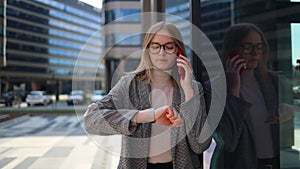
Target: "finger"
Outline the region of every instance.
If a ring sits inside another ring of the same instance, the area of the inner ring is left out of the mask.
[[[193,74],[193,72],[191,68],[188,68],[190,67],[186,65],[178,62],[177,65],[177,67],[181,67],[184,71],[185,73],[189,74]]]
[[[180,55],[180,56],[177,60],[177,62],[180,62],[187,65],[192,69],[192,67],[191,63],[188,58],[187,58],[182,55]]]
[[[187,57],[182,55],[181,53],[179,56],[180,59],[182,59],[192,68],[191,62],[190,61]]]
[[[172,117],[174,113],[173,112],[172,108],[170,107],[169,106],[166,110],[166,112],[165,112],[167,117],[170,118]]]
[[[240,58],[239,55],[235,55],[231,57],[228,58],[230,59],[227,59],[227,64],[228,62],[227,67],[228,65],[228,70],[233,71],[235,70],[236,64],[237,61],[241,59]]]
[[[245,67],[246,64],[244,59],[240,59],[240,58],[236,60],[233,60],[235,61],[231,63],[230,71],[233,72],[239,72],[242,67]]]
[[[237,60],[235,63],[235,67],[234,68],[235,72],[239,72],[242,68],[246,67],[246,64],[244,60]]]
[[[244,62],[242,63],[240,63],[237,68],[237,71],[240,72],[244,69],[246,69],[246,63]]]
[[[228,62],[228,66],[230,69],[237,58],[238,60],[238,58],[235,54],[235,56],[228,57],[227,62]]]
[[[181,116],[176,110],[177,109],[173,108],[174,116],[170,119],[173,123],[177,121],[178,123],[178,121],[182,121]]]
[[[183,121],[181,120],[177,120],[173,122],[172,126],[178,126],[176,127],[180,126],[183,126]]]
[[[178,114],[176,113],[174,113],[173,116],[172,116],[169,118],[171,122],[172,121],[173,122],[177,120],[178,118]]]
[[[229,72],[231,67],[231,64],[229,59],[227,59],[225,63],[226,67],[225,67],[227,72]]]

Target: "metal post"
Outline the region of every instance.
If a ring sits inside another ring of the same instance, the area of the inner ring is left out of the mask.
[[[192,49],[193,49],[202,44],[199,44],[199,37],[195,37],[195,29],[196,26],[199,30],[201,27],[201,15],[200,11],[201,7],[201,3],[200,0],[190,0],[190,9],[191,15],[190,20],[191,22],[195,27],[193,27],[191,27],[191,45]],[[203,77],[203,72],[205,72],[205,68],[202,63],[198,56],[192,51],[192,63],[194,74],[195,77],[197,81],[204,82],[202,81],[206,79],[201,78]]]
[[[151,17],[149,12],[151,11],[151,2],[148,0],[144,1],[146,0],[142,1],[141,0],[142,10],[142,18],[143,16],[141,23],[143,32],[145,32],[149,29],[151,24],[152,24],[151,21]]]

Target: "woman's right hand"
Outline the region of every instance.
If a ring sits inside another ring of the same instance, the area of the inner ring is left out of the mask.
[[[178,126],[183,126],[183,121],[180,115],[176,110],[176,109],[171,106],[168,105],[160,107],[155,110],[155,115],[156,123],[159,124],[169,126],[175,126],[180,127]]]
[[[239,57],[239,54],[235,54],[237,55],[230,56],[226,61],[225,69],[228,88],[228,89],[233,95],[239,97],[240,87],[241,80],[240,79],[241,70],[246,68],[246,65],[245,60]]]

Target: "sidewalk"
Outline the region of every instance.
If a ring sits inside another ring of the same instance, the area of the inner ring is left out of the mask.
[[[110,151],[116,153],[116,149],[120,148],[121,141],[117,137],[107,136],[92,136],[93,139],[90,139],[81,126],[76,115],[53,115],[49,114],[32,116],[26,115],[4,122],[0,123],[0,168],[3,169],[116,169],[118,164],[119,157],[116,155],[107,151]],[[300,148],[300,112],[295,112],[294,123],[295,131],[295,144],[292,148],[298,151],[292,151],[289,149],[281,149],[281,164],[283,168],[300,168],[300,156],[299,152]]]
[[[62,115],[58,116],[52,115],[45,115],[41,116],[22,116],[6,122],[0,123],[0,168],[5,169],[113,169],[117,168],[119,158],[118,157],[107,152],[100,148],[86,135],[79,122],[76,115]],[[109,142],[105,144],[112,144]]]

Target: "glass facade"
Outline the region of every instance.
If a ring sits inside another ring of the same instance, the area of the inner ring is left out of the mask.
[[[53,80],[62,80],[62,83],[71,83],[73,73],[75,67],[80,71],[80,77],[86,78],[95,76],[95,72],[102,76],[97,76],[96,81],[103,84],[103,69],[98,62],[100,60],[104,45],[104,39],[100,32],[103,23],[101,11],[87,5],[78,5],[77,0],[65,1],[33,0],[26,0],[22,1],[16,0],[7,0],[7,6],[6,10],[7,20],[7,41],[6,52],[8,65],[2,70],[11,73],[13,79],[13,72],[20,72],[35,73],[35,77],[45,79],[44,81],[50,80],[43,75],[46,74]],[[64,88],[60,91],[67,94],[71,89]]]
[[[138,22],[138,24],[141,20],[140,16],[134,17],[125,17],[127,16],[140,13],[142,11],[138,9],[119,9],[117,10],[111,10],[105,11],[105,23],[109,23],[109,22],[117,20],[119,22]]]
[[[228,28],[232,23],[231,19],[232,17],[231,8],[232,0],[223,0],[221,1],[205,1],[201,2],[201,17],[199,18],[201,22],[201,30],[210,40],[214,45],[217,51],[220,51],[222,47],[222,40],[224,32],[224,29]],[[172,0],[166,0],[166,13],[177,16],[183,19],[190,21],[190,15],[191,11],[190,4],[189,0],[176,0],[176,3]],[[178,23],[177,19],[167,17],[166,20],[167,21],[175,24],[181,31],[185,44],[190,45],[190,29],[188,25]],[[211,12],[216,10],[217,8],[218,12]]]
[[[141,34],[136,35],[123,33],[116,33],[114,34],[109,34],[107,35],[105,41],[106,39],[106,44],[109,46],[139,46],[141,44],[142,40]]]
[[[182,19],[189,20],[190,18],[190,7],[189,0],[176,0],[176,2],[175,2],[171,0],[167,0],[166,3],[166,13],[168,14],[177,16],[181,18]],[[185,44],[190,45],[190,30],[189,25],[187,25],[184,23],[182,23],[178,22],[177,18],[173,17],[168,17],[167,15],[166,21],[169,22],[174,23],[179,30],[180,30]]]
[[[299,134],[300,128],[300,116],[299,111],[300,99],[299,94],[300,89],[299,84],[300,80],[300,52],[297,46],[300,42],[298,40],[300,36],[300,3],[296,1],[283,0],[273,1],[267,1],[261,0],[253,1],[231,0],[203,0],[199,11],[201,24],[200,28],[210,40],[218,52],[221,52],[224,33],[229,26],[235,23],[249,22],[257,25],[264,32],[270,46],[269,70],[281,73],[293,87],[288,89],[283,92],[283,85],[279,83],[279,97],[277,101],[287,103],[293,108],[293,117],[280,123],[280,168],[289,169],[300,168],[300,150],[299,146],[300,140]],[[190,16],[183,15],[186,12],[190,12],[190,1],[178,0],[166,0],[166,13],[178,16],[185,19],[190,20]],[[188,30],[177,24],[184,36],[185,41],[189,43],[189,37]],[[175,20],[165,19],[170,22],[176,23]]]

